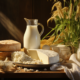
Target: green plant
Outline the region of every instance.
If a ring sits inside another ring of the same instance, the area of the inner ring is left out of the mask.
[[[56,36],[55,37],[55,38],[52,43],[56,42],[59,38],[60,39],[63,41],[59,44],[64,44],[71,47],[72,48],[74,48],[76,50],[78,47],[80,39],[80,0],[74,0],[74,3],[72,3],[72,0],[70,0],[70,5],[67,7],[65,7],[65,3],[66,3],[68,2],[64,1],[64,6],[62,9],[62,3],[59,1],[55,3],[52,7],[52,15],[47,21],[48,24],[50,20],[51,21],[54,20],[56,25],[54,28],[51,28],[51,31],[47,34],[44,36],[42,40],[52,32],[54,31],[50,37]],[[56,9],[58,10],[54,11],[54,7],[58,8]]]

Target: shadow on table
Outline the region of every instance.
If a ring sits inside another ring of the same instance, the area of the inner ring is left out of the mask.
[[[34,80],[32,79],[39,80],[37,79],[46,80],[71,80],[67,78],[1,78],[0,80],[32,80],[30,79]]]

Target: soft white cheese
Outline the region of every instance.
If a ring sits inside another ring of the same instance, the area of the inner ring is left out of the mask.
[[[36,49],[29,49],[27,54],[30,56],[31,56],[31,58],[42,61],[43,64],[51,64],[59,62],[59,54],[56,52],[50,50]]]
[[[20,51],[16,51],[11,54],[11,59],[14,63],[15,62],[26,64],[42,64],[40,60],[36,60],[31,58],[31,56],[29,56],[26,54],[25,53],[25,52]]]
[[[51,64],[59,62],[59,54],[56,52],[50,50],[36,49],[30,49],[32,50],[27,50],[27,54],[23,53],[25,52],[17,51],[12,53],[11,56],[12,61],[15,62],[26,64]]]
[[[37,72],[39,72],[39,70],[34,71]]]
[[[26,68],[24,68],[25,73],[28,69]]]
[[[11,60],[15,62],[23,62],[24,61],[25,53],[20,51],[16,51],[12,53],[11,56]]]

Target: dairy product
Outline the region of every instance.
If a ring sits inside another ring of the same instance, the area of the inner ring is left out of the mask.
[[[28,19],[24,18],[24,19],[27,23],[27,26],[25,27],[27,27],[23,38],[23,42],[24,46],[23,44],[24,48],[29,49],[39,49],[40,47],[40,38],[44,31],[44,26],[40,23],[38,23],[38,20],[36,19]],[[38,24],[39,25],[42,27],[42,30],[40,34],[39,33],[37,26],[38,28]]]
[[[24,68],[24,72],[33,72],[34,70],[35,69],[30,69]]]
[[[6,58],[7,56],[9,60],[10,60],[11,55],[12,51],[8,51],[6,52],[0,52],[0,60],[5,60]]]
[[[0,69],[3,71],[7,72],[11,72],[15,70],[16,70],[16,68],[17,66],[13,64],[13,62],[12,61],[8,61],[8,59],[7,57],[4,61],[0,60]]]
[[[69,47],[65,45],[59,45],[61,44],[57,45],[51,45],[52,50],[58,53],[59,53],[60,58],[67,60],[69,60],[70,56],[71,56],[71,52],[70,47]]]
[[[27,25],[27,29],[24,35],[24,48],[31,49],[37,49],[38,48],[39,50],[40,42],[40,37],[39,33],[37,29],[37,25]]]
[[[27,54],[30,56],[31,56],[31,58],[38,60],[39,60],[44,64],[51,64],[59,62],[59,54],[56,52],[49,50],[35,49],[29,49]]]
[[[31,50],[27,50],[27,54],[25,54],[25,52],[20,51],[16,51],[11,54],[11,59],[14,63],[15,62],[26,64],[51,64],[59,62],[59,54],[56,52],[49,50],[35,49],[29,49]]]
[[[17,41],[11,40],[0,40],[0,51],[20,51],[21,49],[21,43]]]
[[[29,56],[26,54],[25,53],[25,52],[20,51],[16,51],[12,53],[11,56],[11,60],[14,62],[26,64],[42,64],[40,60],[36,60],[31,58],[31,56]]]
[[[39,70],[34,71],[37,72],[39,72]]]

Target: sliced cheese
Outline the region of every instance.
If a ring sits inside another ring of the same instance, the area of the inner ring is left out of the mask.
[[[21,43],[17,41],[11,40],[0,40],[0,51],[20,51],[21,49]]]
[[[28,54],[30,57],[31,55],[31,58],[42,61],[43,64],[51,64],[59,62],[59,54],[56,52],[49,50],[35,49],[30,49],[26,51],[28,51],[27,55]]]

